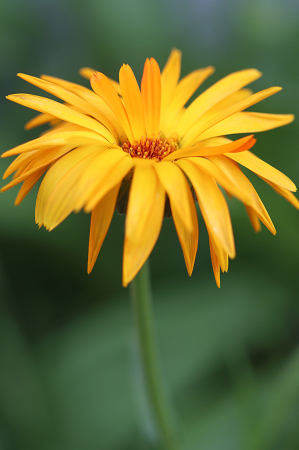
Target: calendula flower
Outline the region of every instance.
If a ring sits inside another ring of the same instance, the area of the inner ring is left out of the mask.
[[[19,74],[21,78],[61,99],[64,103],[37,96],[25,94],[9,95],[8,99],[42,113],[27,124],[27,129],[49,122],[52,128],[40,137],[8,151],[1,156],[19,155],[5,172],[4,178],[15,172],[13,179],[2,191],[23,182],[15,202],[19,204],[43,174],[36,202],[36,222],[51,231],[71,213],[83,209],[91,214],[88,266],[88,273],[92,270],[109,227],[115,209],[126,214],[123,262],[123,286],[127,285],[135,276],[149,256],[158,238],[164,217],[172,215],[184,256],[188,273],[192,274],[198,243],[198,224],[195,204],[198,203],[208,231],[212,264],[216,282],[220,286],[220,270],[228,271],[228,258],[235,258],[235,247],[229,209],[221,188],[244,204],[255,232],[260,230],[260,221],[275,235],[275,228],[258,194],[238,165],[244,166],[254,172],[297,208],[299,203],[291,192],[296,190],[294,183],[286,176],[260,159],[249,151],[256,141],[251,133],[267,130],[291,123],[294,115],[281,115],[247,112],[243,110],[280,91],[278,86],[255,93],[244,87],[260,77],[261,73],[255,69],[242,70],[228,75],[204,91],[188,106],[185,105],[197,89],[214,71],[213,66],[197,70],[180,80],[181,52],[173,50],[162,72],[154,58],[146,60],[140,89],[130,65],[123,65],[120,70],[118,83],[109,79],[103,74],[87,68],[81,70],[81,74],[89,79],[93,90],[56,78],[45,76],[40,78]],[[248,132],[246,137],[232,141],[225,136]]]

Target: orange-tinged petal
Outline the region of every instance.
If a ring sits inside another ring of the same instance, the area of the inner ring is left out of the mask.
[[[259,158],[249,151],[245,151],[239,154],[227,154],[226,156],[242,165],[255,173],[261,177],[283,188],[293,192],[297,190],[295,185],[287,176]]]
[[[138,164],[135,168],[129,196],[125,227],[125,235],[123,261],[123,285],[126,286],[134,278],[149,256],[158,238],[162,224],[165,204],[165,192],[154,171],[152,164]]]
[[[107,128],[94,119],[72,109],[65,105],[49,99],[29,94],[13,94],[6,97],[10,100],[30,108],[44,113],[48,113],[64,121],[74,123],[86,128],[93,130],[103,137],[109,142],[113,143],[115,140]]]
[[[93,75],[97,73],[97,71],[91,68],[86,67],[79,69],[79,74],[85,78],[89,80],[90,80]],[[121,95],[121,92],[119,83],[112,79],[108,78],[111,83],[118,94]]]
[[[172,101],[171,101],[167,112],[161,121],[161,128],[165,134],[169,133],[173,126],[175,120],[178,114],[190,98],[198,88],[214,71],[214,67],[210,66],[209,67],[192,72],[182,79],[177,86],[174,92]]]
[[[125,131],[126,135],[130,142],[134,142],[134,138],[127,114],[124,106],[121,100],[111,82],[104,74],[98,72],[91,77],[90,81],[92,89],[105,101],[121,124]]]
[[[246,192],[249,197],[251,197],[251,201],[249,203],[245,202],[244,203],[252,207],[259,218],[269,230],[272,234],[276,234],[276,230],[266,209],[258,195],[253,186],[248,179],[242,172],[236,163],[231,160],[225,156],[221,155],[222,156],[212,156],[208,158],[225,173],[224,174],[243,191]]]
[[[181,220],[181,216],[177,209],[172,204],[172,215],[176,229],[183,253],[186,266],[189,276],[191,276],[193,269],[197,250],[198,244],[198,221],[195,204],[193,197],[190,191],[191,190],[187,190],[188,201],[191,214],[193,228],[191,231],[186,228],[184,221]]]
[[[251,148],[256,143],[256,139],[251,135],[240,139],[226,143],[226,144],[213,147],[205,147],[201,142],[191,147],[187,147],[177,150],[164,158],[164,161],[172,161],[192,156],[203,156],[220,155],[225,153],[234,152],[242,152]]]
[[[182,146],[190,145],[205,131],[213,126],[218,123],[222,121],[236,113],[245,109],[251,106],[280,91],[282,89],[279,87],[272,87],[259,92],[252,95],[248,97],[226,109],[221,111],[211,118],[206,120],[204,116],[199,119],[191,127],[182,140]]]
[[[88,275],[92,270],[109,228],[113,215],[115,208],[116,201],[120,186],[120,183],[119,183],[105,195],[92,211],[91,217],[90,228],[89,242],[88,259],[88,267],[87,271]]]
[[[178,49],[173,49],[162,72],[161,77],[161,85],[162,89],[161,94],[161,117],[164,117],[165,114],[173,97],[173,94],[176,88],[177,84],[179,80],[181,68],[181,53]]]
[[[161,76],[159,67],[155,59],[151,58],[151,60],[147,59],[144,68],[141,86],[141,93],[143,101],[145,121],[146,125],[147,136],[150,138],[154,137],[157,138],[160,128],[161,97]]]
[[[133,72],[130,66],[124,64],[121,68],[119,74],[119,78],[121,90],[125,107],[132,131],[133,135],[135,141],[139,141],[142,137],[146,137],[146,131],[145,124],[143,107],[143,103],[139,87]]]
[[[212,178],[202,171],[188,160],[184,160],[177,163],[184,171],[190,180],[196,193],[198,202],[209,233],[212,235],[214,240],[221,243],[221,245],[231,258],[234,258],[235,254],[235,250],[233,234],[229,211],[225,198]]]
[[[189,203],[190,195],[190,189],[186,178],[180,168],[170,162],[162,162],[154,165],[157,175],[169,198],[170,202],[171,210],[175,209],[188,231],[193,232],[193,222],[192,213],[190,209],[190,201]]]
[[[260,221],[257,215],[254,210],[254,209],[247,205],[245,205],[246,210],[250,221],[253,228],[256,233],[261,231],[261,226]]]
[[[26,196],[34,186],[46,170],[46,168],[42,168],[36,172],[31,175],[30,177],[25,180],[21,187],[15,200],[15,205],[19,205]]]
[[[72,211],[72,207],[68,202],[68,200],[73,203],[74,199],[69,198],[71,191],[81,174],[83,169],[87,166],[98,153],[98,150],[93,146],[88,147],[81,147],[72,151],[58,160],[47,172],[42,182],[38,192],[36,203],[36,222],[40,226],[44,224],[48,229],[52,229],[58,224],[56,220],[56,212],[59,213],[61,202],[66,207],[65,211],[69,211],[64,218]]]
[[[294,115],[285,115],[271,114],[248,112],[240,112],[233,115],[216,124],[200,135],[201,140],[212,138],[210,137],[241,133],[252,133],[264,131],[286,125],[294,120]]]
[[[247,69],[229,75],[220,80],[205,91],[198,97],[191,104],[186,110],[178,126],[177,131],[182,137],[190,128],[194,122],[217,103],[228,96],[254,81],[261,76],[261,73],[255,69]]]

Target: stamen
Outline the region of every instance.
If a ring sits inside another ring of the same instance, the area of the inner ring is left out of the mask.
[[[122,146],[123,151],[129,154],[132,158],[136,157],[146,159],[153,159],[158,161],[158,162],[179,148],[178,139],[177,137],[165,138],[159,133],[157,140],[143,137],[138,141],[131,143],[127,140]]]

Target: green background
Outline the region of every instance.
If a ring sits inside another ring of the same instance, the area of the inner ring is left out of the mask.
[[[136,450],[152,448],[142,435],[141,404],[134,353],[134,331],[128,290],[121,287],[121,275],[124,217],[115,215],[93,272],[88,276],[86,271],[89,224],[89,216],[83,213],[72,215],[50,233],[34,224],[35,188],[17,208],[13,204],[18,188],[1,195],[0,245],[0,450]],[[199,214],[200,240],[193,276],[188,278],[172,219],[165,219],[160,237],[151,255],[154,308],[163,375],[176,411],[184,450],[295,450],[299,448],[299,379],[298,212],[261,180],[249,173],[277,229],[275,238],[264,228],[257,236],[252,229],[243,206],[236,200],[229,201],[238,257],[231,262],[228,274],[222,275],[220,290],[215,286],[209,254],[207,234]],[[88,85],[78,74],[79,67],[90,66],[116,79],[122,62],[130,64],[139,80],[146,57],[154,57],[162,68],[172,48],[176,47],[183,51],[182,76],[200,67],[215,65],[216,71],[204,88],[234,70],[256,67],[265,75],[252,86],[255,91],[277,85],[284,90],[251,109],[271,113],[293,113],[299,117],[299,3],[294,0],[215,0],[211,1],[71,0],[3,0],[0,4],[1,152],[38,136],[38,130],[24,131],[23,126],[36,113],[4,100],[5,95],[21,92],[44,94],[15,76],[18,71],[37,76],[43,73]],[[256,154],[285,173],[299,186],[298,121],[286,127],[257,135]],[[10,161],[0,160],[2,174]]]

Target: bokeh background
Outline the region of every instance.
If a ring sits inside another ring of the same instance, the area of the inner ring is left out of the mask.
[[[128,290],[121,287],[121,273],[124,217],[116,214],[94,269],[90,276],[86,273],[89,217],[83,213],[72,215],[50,234],[34,224],[34,207],[37,188],[16,208],[13,204],[18,188],[1,195],[0,250],[0,450],[133,450],[150,448],[140,433],[140,405],[134,362],[134,331]],[[155,317],[164,378],[177,414],[184,450],[295,450],[299,448],[299,281],[298,277],[299,213],[257,177],[250,175],[278,230],[275,238],[264,228],[257,236],[252,229],[243,206],[236,200],[229,200],[238,257],[231,262],[229,272],[221,277],[221,289],[217,289],[213,277],[205,228],[200,216],[200,242],[192,279],[188,277],[172,219],[165,220],[160,237],[151,257]],[[43,94],[15,76],[18,71],[37,76],[43,73],[88,85],[78,74],[79,67],[90,66],[116,79],[122,62],[130,64],[139,80],[146,57],[155,57],[162,68],[173,46],[183,51],[182,74],[209,65],[216,65],[216,72],[203,88],[234,70],[256,67],[265,75],[252,86],[256,91],[278,84],[284,90],[251,109],[271,113],[294,113],[299,119],[299,3],[295,0],[84,0],[1,0],[0,7],[1,152],[38,136],[39,129],[25,132],[23,126],[36,113],[4,100],[6,94],[21,92]],[[254,152],[288,175],[299,186],[298,121],[286,127],[260,134]],[[1,174],[8,165],[9,160],[1,160]]]

